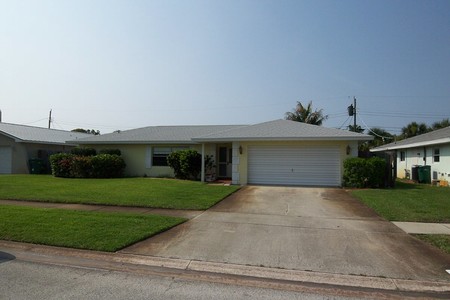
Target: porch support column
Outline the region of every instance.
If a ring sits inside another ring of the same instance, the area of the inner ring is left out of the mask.
[[[205,145],[206,144],[202,143],[201,156],[201,182],[205,182]]]

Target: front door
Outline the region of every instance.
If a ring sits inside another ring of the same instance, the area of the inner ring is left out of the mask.
[[[226,178],[231,177],[231,162],[232,164],[231,157],[231,148],[229,147],[224,146],[220,146],[218,152],[218,177],[222,178]]]

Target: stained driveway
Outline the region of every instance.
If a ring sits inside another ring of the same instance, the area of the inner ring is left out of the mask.
[[[445,270],[450,268],[450,256],[443,253],[406,234],[391,223],[380,218],[369,209],[340,189],[285,187],[267,187],[247,186],[204,213],[177,227],[161,234],[122,250],[126,253],[217,262],[291,269],[395,278],[429,280],[443,280],[450,281],[450,276]]]

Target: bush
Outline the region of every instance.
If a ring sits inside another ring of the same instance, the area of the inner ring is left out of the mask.
[[[121,156],[108,154],[101,154],[94,156],[80,156],[71,154],[62,153],[56,154],[50,156],[51,167],[53,176],[57,177],[74,178],[114,178],[123,177],[126,164]]]
[[[201,170],[201,154],[194,150],[190,149],[178,151],[173,152],[168,156],[167,160],[168,164],[174,171],[176,178],[183,179],[198,179],[198,176]]]
[[[94,156],[97,154],[95,149],[93,148],[78,147],[71,149],[71,154],[78,156]]]
[[[365,188],[369,187],[372,188],[377,188],[384,187],[386,162],[383,158],[373,157],[368,159],[360,158],[349,158],[344,161],[344,173],[343,177],[344,185],[348,187]]]
[[[50,160],[51,168],[53,176],[58,177],[63,177],[70,178],[72,173],[73,157],[75,157],[71,154],[63,153],[57,153],[59,154],[54,154],[50,156]]]
[[[99,149],[99,154],[107,154],[121,156],[121,151],[118,149],[101,149],[100,151]]]
[[[76,178],[91,178],[92,176],[92,160],[93,156],[73,156],[72,158],[72,162],[71,177]]]
[[[124,171],[126,165],[124,161],[121,157],[117,155],[105,154],[100,154],[93,157],[91,161],[92,167],[93,177],[98,178],[116,178],[123,177]]]

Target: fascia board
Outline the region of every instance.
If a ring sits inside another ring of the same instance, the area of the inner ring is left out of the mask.
[[[395,145],[388,147],[381,147],[378,149],[373,149],[369,151],[374,152],[379,152],[393,150],[405,149],[421,147],[441,144],[450,143],[450,138],[443,138],[445,139],[440,139],[431,141],[423,142],[419,142],[410,144],[402,145]]]
[[[268,138],[250,137],[244,138],[246,137],[241,137],[237,138],[195,138],[192,140],[199,142],[219,142],[242,141],[368,141],[374,139],[369,137],[315,137],[293,138],[282,138],[284,137],[276,138]]]

